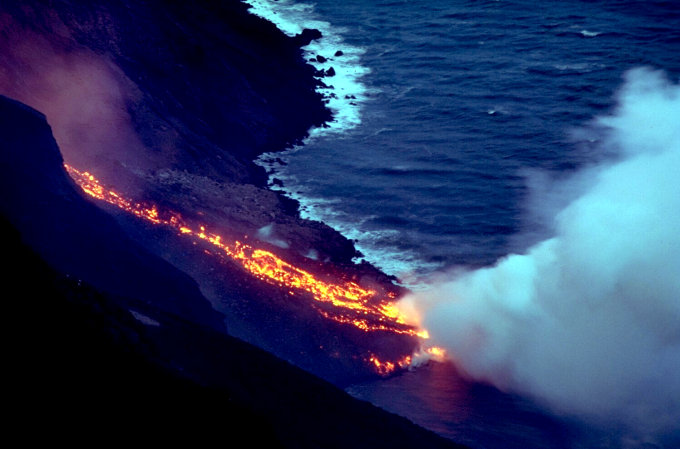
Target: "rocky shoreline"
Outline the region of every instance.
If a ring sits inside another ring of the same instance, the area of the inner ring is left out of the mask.
[[[304,61],[299,47],[319,34],[309,30],[295,37],[287,37],[272,24],[248,13],[246,5],[236,1],[181,3],[156,0],[140,3],[123,0],[96,2],[35,0],[2,7],[0,45],[0,92],[44,112],[56,140],[50,144],[46,131],[41,145],[55,148],[54,159],[35,170],[41,155],[24,154],[20,161],[9,154],[22,144],[9,148],[5,159],[19,178],[42,172],[42,190],[62,192],[49,204],[55,207],[43,215],[20,204],[44,191],[23,192],[7,181],[6,190],[18,202],[3,212],[23,234],[34,232],[28,243],[58,269],[76,275],[105,291],[132,297],[142,281],[128,282],[130,289],[120,292],[120,279],[145,270],[130,270],[113,279],[102,266],[115,266],[113,259],[96,265],[88,262],[111,249],[69,252],[67,243],[82,248],[95,245],[76,240],[86,230],[64,236],[72,222],[87,222],[85,207],[66,220],[59,207],[80,202],[59,166],[61,155],[68,164],[95,174],[103,183],[134,199],[151,201],[235,239],[249,238],[259,246],[310,272],[358,282],[381,291],[400,292],[390,278],[367,263],[357,265],[351,261],[358,253],[351,242],[325,224],[300,219],[296,203],[266,188],[266,173],[252,161],[260,153],[281,150],[305,137],[309,127],[320,126],[331,118],[316,88],[315,69]],[[418,343],[413,337],[388,335],[366,340],[364,332],[328,322],[319,313],[291,300],[286,292],[245,275],[239,267],[205,259],[203,249],[178,243],[175,234],[146,226],[116,210],[107,210],[133,244],[184,271],[196,282],[214,310],[199,310],[201,301],[187,299],[172,310],[159,303],[162,294],[151,292],[153,282],[148,283],[148,292],[166,312],[198,314],[194,321],[219,329],[226,322],[230,332],[339,385],[374,374],[365,362],[372,353],[392,360],[412,353]],[[33,225],[56,220],[69,222],[60,231]],[[171,285],[166,287],[176,293],[188,290]],[[111,225],[97,225],[117,236]]]

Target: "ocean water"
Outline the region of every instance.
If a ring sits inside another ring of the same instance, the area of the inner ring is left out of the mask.
[[[504,1],[318,1],[311,5],[291,1],[263,2],[274,6],[264,17],[288,16],[288,23],[280,26],[293,34],[303,27],[318,27],[328,39],[307,48],[309,58],[320,54],[329,60],[317,68],[333,67],[339,75],[323,79],[337,98],[330,98],[337,120],[329,130],[315,130],[303,150],[295,149],[283,158],[288,165],[269,164],[273,180],[303,205],[303,215],[329,223],[355,241],[368,260],[409,283],[413,277],[454,266],[486,266],[505,254],[528,247],[527,237],[541,233],[541,225],[526,214],[529,181],[534,173],[563,175],[603,157],[592,150],[592,142],[576,137],[574,131],[610,109],[625,71],[642,65],[664,70],[673,78],[680,74],[680,5],[674,1],[562,1],[558,2]],[[338,49],[345,55],[333,56]]]
[[[535,213],[531,206],[545,179],[562,179],[610,157],[593,128],[593,120],[611,112],[627,71],[641,66],[663,71],[672,82],[680,81],[680,1],[495,0],[333,1],[251,0],[255,11],[292,35],[304,28],[319,28],[325,37],[306,48],[306,55],[319,70],[333,67],[337,75],[323,78],[328,87],[322,90],[336,119],[328,128],[312,130],[304,145],[275,156],[266,154],[258,161],[270,171],[271,186],[300,201],[304,217],[324,221],[355,241],[366,259],[417,290],[433,274],[457,267],[472,268],[488,266],[509,253],[521,253],[549,234],[550,216]],[[348,391],[473,447],[643,447],[643,443],[620,434],[616,427],[596,426],[552,414],[528,400],[464,380],[453,366],[435,364],[390,380],[354,386]],[[653,441],[647,447],[664,447],[663,442]]]

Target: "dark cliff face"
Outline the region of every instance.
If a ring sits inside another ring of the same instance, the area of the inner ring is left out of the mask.
[[[199,291],[195,281],[158,257],[152,255],[128,238],[112,218],[82,198],[75,185],[62,169],[61,155],[43,115],[20,103],[0,96],[0,191],[2,198],[0,214],[21,231],[23,239],[29,246],[38,249],[47,262],[76,280],[85,279],[89,283],[113,295],[131,298],[142,305],[146,304],[216,329],[224,329],[222,316],[215,312]]]
[[[313,68],[302,61],[297,40],[286,37],[270,23],[247,13],[245,4],[234,0],[185,2],[157,0],[138,2],[124,0],[104,1],[46,1],[34,0],[1,7],[9,14],[3,20],[5,26],[14,32],[4,36],[5,62],[28,61],[32,69],[61,69],[62,63],[87,64],[108,73],[97,75],[110,87],[118,90],[123,104],[115,104],[112,97],[106,99],[111,107],[125,106],[142,144],[140,150],[151,154],[137,157],[140,168],[148,168],[142,162],[156,162],[155,152],[173,150],[170,158],[164,155],[165,168],[169,161],[191,172],[227,177],[232,181],[250,182],[261,181],[262,173],[250,163],[261,152],[279,150],[305,136],[309,127],[321,124],[330,117],[318,94],[314,92]],[[5,88],[40,102],[49,93],[23,92],[17,80],[27,73],[26,67],[16,69],[5,78]],[[38,62],[19,53],[30,47],[58,60]],[[69,80],[53,80],[50,73],[30,73],[44,83],[61,84],[62,90]],[[98,100],[95,93],[89,98],[82,98],[81,111],[87,112],[87,103]],[[98,148],[88,148],[88,152],[99,153]],[[76,84],[93,80],[75,79]],[[24,38],[23,49],[16,41]]]

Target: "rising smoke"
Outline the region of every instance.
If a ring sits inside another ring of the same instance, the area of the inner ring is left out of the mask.
[[[468,376],[535,397],[558,412],[624,425],[638,436],[664,436],[680,431],[680,85],[671,83],[662,72],[644,68],[628,72],[614,113],[596,121],[602,153],[617,157],[584,170],[558,188],[564,194],[550,196],[539,206],[545,211],[555,211],[553,237],[532,246],[525,253],[506,256],[491,267],[472,271],[458,271],[434,282],[428,291],[410,296],[403,301],[419,310],[435,344],[445,345]],[[563,196],[573,195],[566,203]]]
[[[101,173],[109,171],[115,175],[120,166],[137,167],[145,163],[144,156],[148,154],[138,136],[128,111],[129,104],[135,102],[141,94],[134,83],[128,79],[116,65],[106,58],[78,45],[67,33],[63,24],[53,25],[64,33],[37,32],[19,23],[11,16],[0,12],[0,93],[29,105],[45,114],[64,159],[72,165]]]

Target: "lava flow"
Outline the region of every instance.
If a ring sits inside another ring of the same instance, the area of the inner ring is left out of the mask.
[[[315,308],[321,315],[336,322],[352,325],[365,332],[382,331],[406,335],[423,339],[429,338],[427,331],[408,324],[406,318],[390,300],[396,295],[387,293],[388,298],[378,298],[376,292],[362,287],[354,282],[335,283],[322,281],[310,273],[292,265],[268,251],[254,248],[247,244],[237,241],[226,243],[221,235],[206,231],[206,225],[189,225],[178,212],[160,211],[156,205],[135,202],[101,185],[93,175],[87,172],[82,172],[64,163],[67,172],[80,188],[89,196],[115,206],[137,217],[153,224],[174,229],[179,235],[206,242],[220,250],[212,254],[227,258],[238,263],[246,270],[259,279],[288,289],[291,295],[306,292],[312,296],[316,303]],[[383,362],[373,355],[368,360],[379,374],[389,374],[399,367],[404,368],[410,365],[412,357],[408,356],[401,360],[392,362]]]

